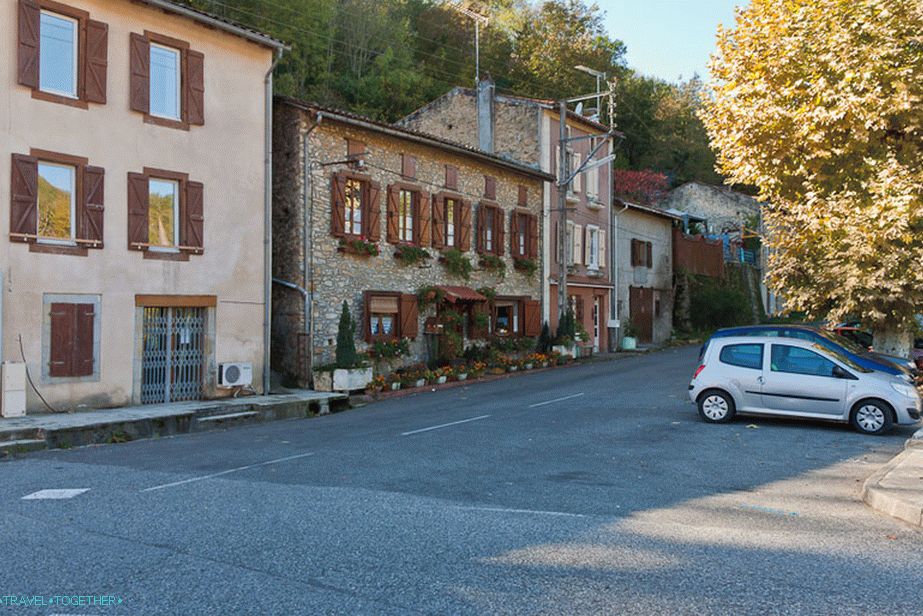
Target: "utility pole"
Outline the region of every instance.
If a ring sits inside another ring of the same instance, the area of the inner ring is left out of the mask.
[[[567,218],[566,195],[572,179],[568,168],[566,123],[567,113],[567,102],[563,99],[559,104],[559,172],[558,193],[559,229],[559,241],[560,256],[558,278],[558,318],[559,328],[567,309],[567,263],[568,259],[567,250]]]

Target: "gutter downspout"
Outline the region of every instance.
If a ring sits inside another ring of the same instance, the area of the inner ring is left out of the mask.
[[[265,102],[264,137],[264,286],[263,290],[264,298],[263,333],[263,366],[262,389],[263,395],[269,395],[271,386],[271,368],[270,364],[271,346],[271,326],[272,260],[272,169],[273,73],[284,53],[284,48],[278,48],[274,59],[264,79]]]

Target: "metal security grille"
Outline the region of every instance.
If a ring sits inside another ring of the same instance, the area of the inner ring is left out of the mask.
[[[143,332],[144,344],[142,368],[141,400],[143,404],[151,404],[202,399],[203,395],[205,356],[206,310],[201,308],[145,307],[143,315]]]

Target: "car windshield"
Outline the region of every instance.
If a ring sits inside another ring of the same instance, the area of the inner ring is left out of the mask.
[[[867,373],[874,372],[872,370],[862,367],[857,364],[844,354],[834,349],[816,343],[811,346],[816,350],[833,357],[840,362],[844,364],[851,369],[858,372]]]
[[[825,338],[830,341],[845,348],[851,352],[860,355],[868,355],[868,350],[863,348],[853,341],[848,338],[831,333],[825,330],[818,331],[818,333]]]

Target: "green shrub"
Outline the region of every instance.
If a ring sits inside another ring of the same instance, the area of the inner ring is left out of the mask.
[[[458,249],[451,249],[443,253],[442,260],[447,270],[451,275],[468,280],[472,270],[472,265],[470,259]]]
[[[692,287],[690,295],[690,318],[692,326],[698,330],[710,330],[718,328],[741,325],[750,323],[752,319],[750,301],[745,290],[735,285],[729,284],[728,280],[696,276],[692,282]]]
[[[341,316],[339,321],[337,337],[336,358],[336,367],[343,369],[348,369],[355,368],[358,364],[358,356],[355,344],[355,337],[356,323],[351,317],[348,304],[345,300],[342,306]]]

